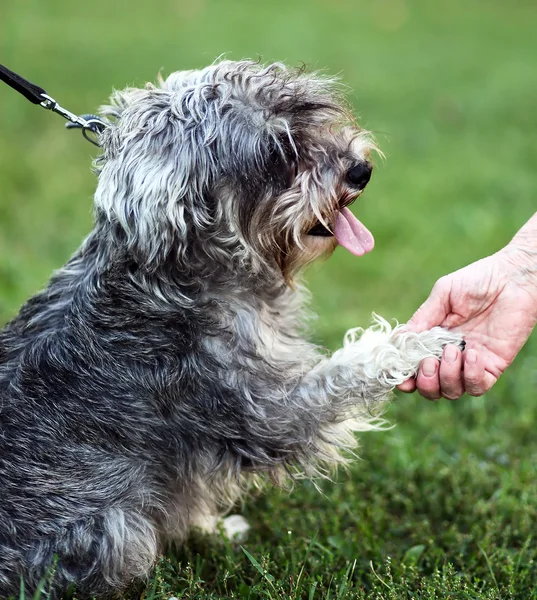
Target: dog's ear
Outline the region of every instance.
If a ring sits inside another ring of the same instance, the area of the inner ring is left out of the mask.
[[[270,154],[269,144],[273,136],[267,130],[267,124],[259,110],[253,111],[246,102],[232,99],[224,84],[199,82],[201,72],[179,72],[160,82],[161,87],[149,86],[145,89],[127,89],[112,95],[112,104],[100,110],[110,123],[100,138],[103,153],[95,164],[99,179],[95,199],[96,210],[122,233],[129,250],[140,264],[151,270],[169,259],[180,259],[187,247],[198,239],[206,253],[212,252],[207,238],[217,241],[214,233],[219,230],[219,222],[227,211],[214,199],[215,185],[221,186],[215,195],[222,195],[222,186],[228,185],[229,191],[226,203],[231,206],[238,195],[253,199],[259,197],[260,171],[265,169],[266,156]],[[234,225],[228,217],[226,244],[232,243]]]
[[[111,106],[103,107],[101,112],[111,123],[101,136],[103,154],[95,161],[99,180],[95,196],[96,211],[121,231],[130,251],[139,263],[151,270],[174,255],[181,256],[193,235],[198,235],[212,223],[213,218],[204,199],[213,170],[214,160],[203,141],[199,139],[191,119],[182,118],[176,109],[182,99],[177,97],[178,93],[150,86],[145,89],[129,89],[113,94]]]

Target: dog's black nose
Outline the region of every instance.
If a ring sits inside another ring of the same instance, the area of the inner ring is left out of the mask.
[[[364,189],[371,177],[372,170],[372,166],[368,161],[363,161],[352,167],[347,173],[347,180],[350,185],[360,190]]]

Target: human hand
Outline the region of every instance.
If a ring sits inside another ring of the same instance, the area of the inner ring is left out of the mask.
[[[417,377],[398,386],[402,391],[412,392],[416,389],[426,398],[433,400],[443,397],[450,399],[459,398],[465,392],[476,397],[488,391],[512,361],[525,343],[537,321],[537,274],[532,266],[536,264],[535,257],[522,248],[511,244],[499,252],[440,279],[434,286],[430,296],[409,321],[408,327],[417,332],[440,326],[462,333],[466,342],[466,348],[463,353],[456,346],[446,346],[441,362],[433,358],[425,359],[422,363]]]

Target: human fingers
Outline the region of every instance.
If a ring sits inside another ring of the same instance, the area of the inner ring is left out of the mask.
[[[417,310],[407,324],[407,326],[410,330],[418,332],[424,331],[441,324],[449,313],[451,287],[447,276],[438,280],[434,286],[429,297]]]
[[[435,358],[427,358],[422,361],[416,380],[416,386],[420,394],[425,398],[431,400],[438,400],[441,396],[439,373],[439,361]]]
[[[409,393],[413,393],[416,389],[416,380],[415,378],[411,378],[396,387],[402,392]]]
[[[443,397],[449,400],[454,400],[460,398],[464,393],[465,389],[463,379],[463,374],[462,369],[463,363],[461,350],[455,345],[449,344],[444,349],[441,361],[439,367],[439,372],[440,390]]]
[[[487,372],[481,355],[475,349],[471,349],[465,352],[463,372],[464,386],[467,393],[472,396],[480,396],[490,389],[497,379],[492,374]]]

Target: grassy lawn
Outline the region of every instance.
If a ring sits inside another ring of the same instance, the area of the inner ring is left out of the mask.
[[[327,346],[336,349],[347,327],[367,324],[371,311],[405,321],[425,298],[437,277],[501,248],[537,207],[537,5],[532,0],[276,0],[264,3],[217,0],[173,0],[76,3],[65,0],[2,0],[0,8],[0,61],[39,84],[71,111],[92,112],[114,88],[154,79],[157,73],[202,66],[220,55],[280,60],[340,74],[364,126],[374,131],[387,160],[379,162],[368,190],[354,210],[376,235],[375,252],[359,260],[340,249],[329,262],[314,267],[308,275],[318,316],[313,336]],[[243,508],[254,529],[242,549],[200,537],[176,554],[163,558],[144,593],[146,598],[421,598],[426,599],[537,598],[537,339],[531,339],[514,364],[485,398],[433,403],[411,396],[398,396],[386,415],[396,428],[361,437],[361,460],[330,482],[320,482],[321,494],[311,482],[297,482],[292,491],[268,489]],[[75,132],[64,132],[61,118],[34,107],[5,86],[0,88],[0,321],[4,322],[68,258],[90,227],[94,179],[89,169],[93,148]]]

